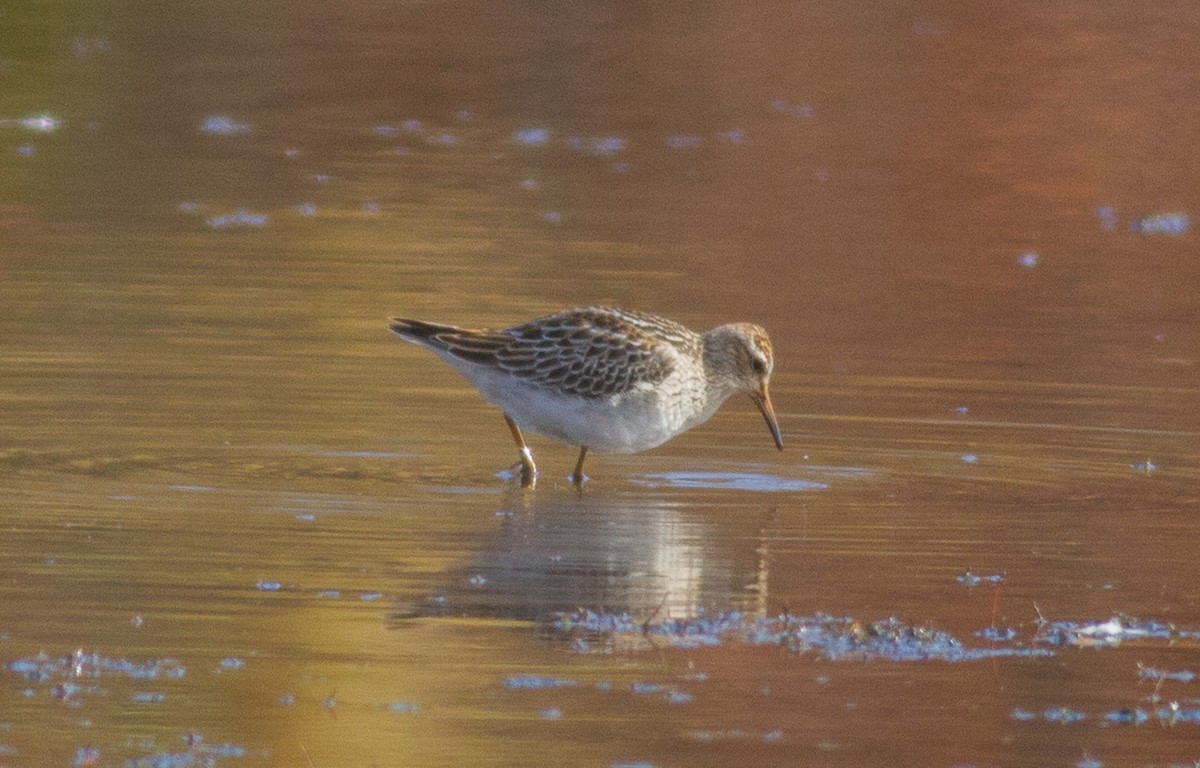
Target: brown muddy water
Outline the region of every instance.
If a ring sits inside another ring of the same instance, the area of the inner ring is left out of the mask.
[[[6,4],[0,18],[0,766],[1194,766],[1200,759],[1200,311],[1195,217],[1200,209],[1200,11],[1190,4],[1009,3],[1002,6],[823,3],[576,4],[455,2],[107,5],[71,2]],[[735,398],[710,422],[645,455],[591,457],[582,494],[566,485],[575,452],[533,437],[543,481],[529,493],[496,475],[516,459],[504,420],[443,364],[385,331],[388,314],[501,327],[556,309],[593,302],[659,312],[700,329],[739,318],[767,326],[779,353],[772,393],[788,445],[778,454],[750,401]]]

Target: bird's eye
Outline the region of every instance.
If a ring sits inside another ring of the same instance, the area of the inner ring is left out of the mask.
[[[759,375],[763,374],[766,369],[766,365],[764,361],[758,358],[752,358],[752,368],[755,373]]]

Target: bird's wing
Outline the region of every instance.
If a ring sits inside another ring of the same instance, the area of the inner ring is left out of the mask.
[[[657,384],[673,371],[678,353],[673,345],[697,343],[694,334],[676,323],[651,316],[599,308],[564,311],[504,330],[471,330],[419,321],[392,319],[390,328],[400,336],[455,358],[496,368],[558,392],[586,397],[604,397],[626,392],[638,384]]]

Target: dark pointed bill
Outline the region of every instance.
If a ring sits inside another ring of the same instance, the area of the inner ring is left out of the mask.
[[[752,398],[762,414],[771,433],[773,439],[779,451],[783,449],[783,440],[779,425],[770,400],[766,386],[764,386],[757,392],[752,392]]]

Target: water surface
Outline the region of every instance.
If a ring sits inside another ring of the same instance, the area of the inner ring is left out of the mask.
[[[1200,755],[1198,516],[1200,468],[1195,161],[1200,108],[1195,12],[1183,5],[1130,11],[1120,3],[1015,4],[984,13],[950,4],[879,8],[727,3],[647,9],[455,2],[241,7],[219,2],[126,14],[70,2],[5,11],[0,46],[0,750],[0,765],[913,765],[1191,765]],[[498,475],[517,458],[501,417],[437,359],[387,334],[388,314],[492,327],[591,302],[661,312],[699,329],[740,318],[767,326],[779,353],[771,392],[788,445],[778,454],[750,401],[736,397],[709,423],[645,455],[590,457],[582,494],[566,483],[575,452],[534,437],[542,481],[528,493]]]

